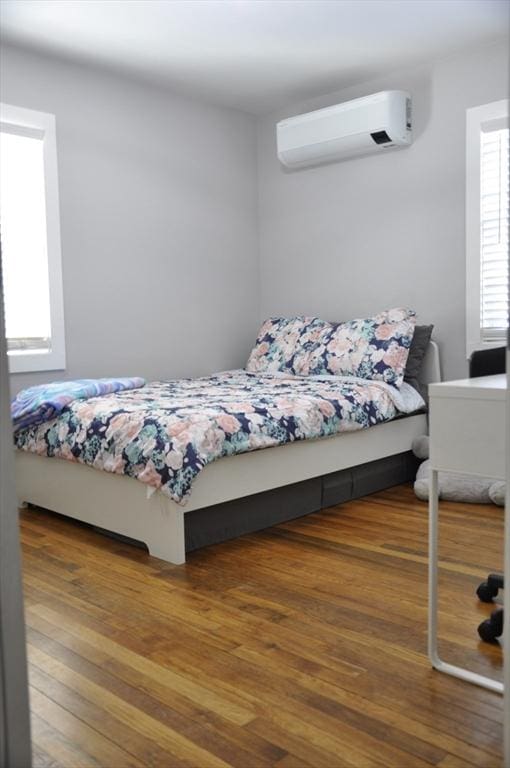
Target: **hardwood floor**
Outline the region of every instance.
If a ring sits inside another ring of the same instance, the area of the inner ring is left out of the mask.
[[[107,538],[86,527],[40,510],[22,512],[22,532],[35,768],[121,767],[259,768],[424,767],[501,766],[502,702],[499,696],[431,671],[426,656],[426,505],[416,500],[410,488],[403,486],[191,554],[186,566],[171,566],[148,556],[143,550]],[[502,510],[492,506],[442,504],[441,549],[441,632],[443,656],[495,676],[501,676],[501,649],[477,642],[476,626],[491,610],[474,598],[474,588],[486,573],[502,567]]]

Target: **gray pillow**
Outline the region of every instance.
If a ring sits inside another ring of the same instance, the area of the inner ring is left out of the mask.
[[[420,385],[419,378],[424,359],[434,326],[432,325],[416,325],[409,352],[404,376],[404,380],[416,389],[427,400],[427,396],[426,388]]]

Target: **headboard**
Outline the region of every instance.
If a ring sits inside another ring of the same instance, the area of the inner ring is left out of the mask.
[[[426,387],[428,384],[441,381],[441,371],[439,351],[437,343],[433,341],[430,341],[425,355],[419,377],[420,383]]]

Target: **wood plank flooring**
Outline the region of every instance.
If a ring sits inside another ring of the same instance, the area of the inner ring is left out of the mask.
[[[403,486],[191,554],[185,566],[172,566],[148,556],[145,551],[106,537],[87,527],[40,510],[25,510],[21,517],[35,768],[185,768],[340,768],[501,766],[502,702],[499,696],[431,671],[426,656],[426,505],[416,500],[410,487]],[[477,642],[476,626],[491,610],[474,598],[474,588],[487,572],[502,568],[502,510],[492,506],[442,504],[440,601],[442,654],[450,660],[501,678],[501,649]]]

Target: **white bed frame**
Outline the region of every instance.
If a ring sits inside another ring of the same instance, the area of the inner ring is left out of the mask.
[[[16,483],[20,505],[30,503],[146,543],[151,555],[174,564],[185,563],[185,543],[184,516],[188,512],[320,476],[410,450],[414,438],[428,432],[426,413],[413,416],[381,424],[361,431],[344,433],[318,440],[299,442],[224,458],[205,467],[195,481],[190,498],[185,506],[180,506],[158,491],[149,496],[147,486],[132,478],[96,470],[85,465],[64,460],[46,457],[23,451],[16,451]],[[438,346],[430,341],[421,376],[424,385],[441,380]]]

